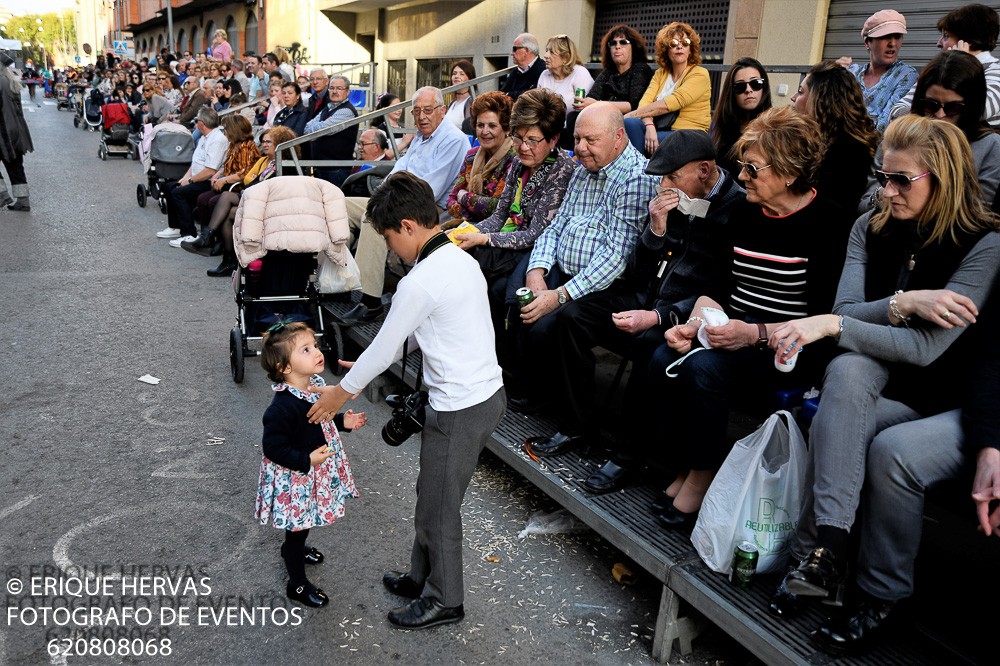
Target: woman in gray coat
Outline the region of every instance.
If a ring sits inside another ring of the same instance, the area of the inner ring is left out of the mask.
[[[8,191],[6,182],[0,176],[0,206],[7,205],[8,209],[18,211],[30,211],[27,181],[23,165],[23,154],[34,151],[29,131],[25,122],[21,102],[21,85],[18,75],[10,68],[15,62],[5,53],[0,53],[0,113],[0,159],[6,168],[12,191]]]

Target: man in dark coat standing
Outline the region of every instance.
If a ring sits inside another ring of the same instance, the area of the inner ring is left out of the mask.
[[[18,211],[30,211],[27,181],[23,165],[23,154],[34,151],[28,128],[25,121],[21,101],[21,85],[18,75],[11,67],[14,63],[13,59],[5,53],[0,53],[0,159],[6,168],[12,191],[8,193],[7,184],[0,177],[0,206],[6,205],[8,209]]]

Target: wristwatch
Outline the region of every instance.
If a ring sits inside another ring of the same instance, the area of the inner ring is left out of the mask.
[[[560,306],[566,304],[568,300],[568,295],[565,290],[561,285],[556,291],[558,300],[558,303]]]

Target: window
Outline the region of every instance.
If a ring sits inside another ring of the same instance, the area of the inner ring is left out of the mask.
[[[432,86],[440,88],[443,88],[451,85],[449,66],[459,57],[446,59],[426,59],[417,61],[417,76],[416,87]]]
[[[243,50],[258,52],[258,22],[256,17],[251,11],[247,17],[244,30],[244,45]]]
[[[231,16],[229,16],[226,23],[227,40],[233,49],[234,57],[238,57],[241,52],[239,36],[239,31],[237,27],[235,19]]]
[[[406,60],[393,60],[387,62],[387,91],[402,100],[406,98]]]
[[[214,39],[214,35],[216,28],[214,21],[210,21],[205,27],[204,40],[205,45],[203,50],[207,53],[210,53]]]
[[[182,56],[184,51],[188,49],[188,45],[186,39],[187,36],[184,29],[181,29],[177,35],[177,53]]]
[[[196,25],[191,28],[191,47],[192,54],[199,52],[203,52],[204,50],[201,37],[198,26]]]

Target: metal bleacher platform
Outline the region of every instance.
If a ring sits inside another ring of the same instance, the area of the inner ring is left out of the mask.
[[[778,575],[757,576],[748,590],[732,586],[726,576],[713,572],[702,563],[685,532],[662,529],[648,509],[657,493],[646,485],[633,485],[614,493],[594,495],[583,490],[583,482],[603,461],[603,456],[574,451],[554,458],[535,460],[524,451],[523,443],[526,438],[555,431],[554,423],[543,417],[528,416],[508,410],[487,446],[489,451],[612,544],[663,585],[652,650],[653,658],[666,663],[674,648],[675,640],[682,655],[691,653],[691,644],[708,621],[726,632],[766,664],[904,665],[969,663],[967,659],[941,647],[934,639],[912,627],[894,634],[883,645],[859,658],[838,658],[821,651],[810,642],[809,634],[822,620],[827,607],[810,607],[795,619],[778,619],[767,612],[767,602],[778,581]],[[378,333],[380,322],[342,329],[345,340],[364,349]],[[413,385],[420,362],[419,350],[389,369],[395,378]],[[352,305],[334,302],[325,306],[334,317],[345,313]]]

